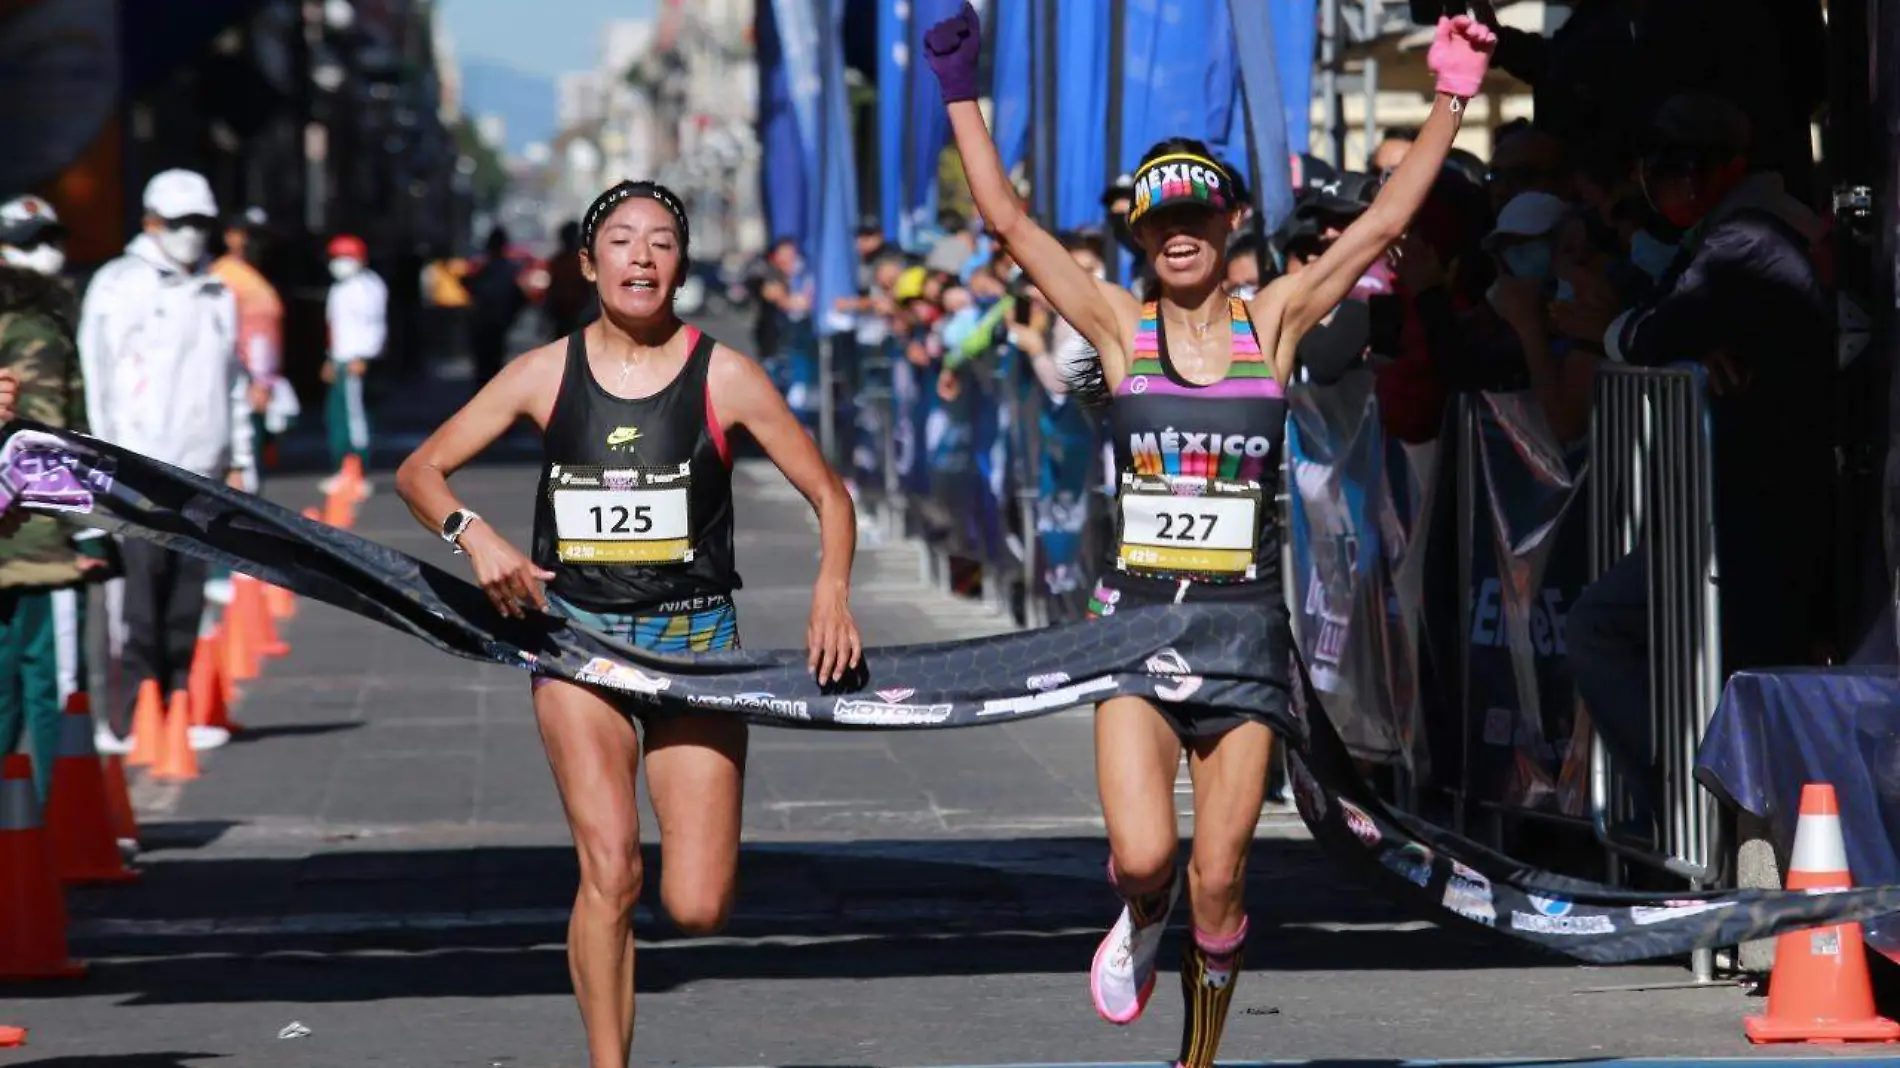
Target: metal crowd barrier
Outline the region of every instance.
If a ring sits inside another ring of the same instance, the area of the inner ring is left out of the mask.
[[[1723,847],[1719,805],[1695,780],[1696,751],[1720,700],[1723,682],[1714,518],[1713,451],[1703,375],[1699,369],[1642,369],[1605,365],[1596,377],[1591,431],[1589,528],[1590,574],[1593,580],[1639,546],[1647,551],[1651,745],[1661,793],[1655,798],[1652,835],[1631,835],[1624,827],[1641,813],[1634,790],[1597,733],[1592,750],[1591,811],[1596,834],[1616,863],[1619,857],[1667,871],[1701,888],[1719,879]],[[1713,953],[1702,949],[1692,962],[1698,982],[1713,978]]]

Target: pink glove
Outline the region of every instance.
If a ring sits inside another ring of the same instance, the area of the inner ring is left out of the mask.
[[[1497,41],[1494,32],[1469,16],[1462,15],[1452,18],[1440,18],[1437,24],[1435,36],[1427,56],[1428,68],[1436,75],[1438,92],[1461,98],[1473,97],[1479,90]]]

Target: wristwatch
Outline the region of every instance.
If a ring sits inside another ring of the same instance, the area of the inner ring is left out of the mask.
[[[465,508],[453,511],[443,521],[440,532],[442,539],[453,547],[455,552],[459,554],[463,552],[459,544],[459,540],[470,526],[480,518],[474,511]]]

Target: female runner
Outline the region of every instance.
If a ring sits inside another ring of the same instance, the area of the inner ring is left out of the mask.
[[[1129,222],[1159,285],[1159,299],[1144,306],[1125,290],[1092,278],[1026,214],[1014,195],[974,98],[982,28],[968,3],[958,15],[930,29],[924,50],[938,78],[974,201],[992,231],[1060,314],[1089,340],[1098,358],[1064,369],[1080,393],[1109,394],[1111,431],[1119,476],[1117,540],[1090,609],[1098,615],[1133,606],[1222,599],[1267,601],[1279,624],[1266,663],[1287,666],[1293,647],[1282,593],[1275,497],[1286,413],[1283,391],[1300,341],[1405,231],[1444,162],[1467,99],[1479,89],[1495,37],[1466,17],[1440,21],[1429,57],[1439,95],[1417,141],[1373,203],[1317,261],[1244,301],[1224,293],[1226,240],[1240,219],[1233,179],[1200,142],[1175,138],[1152,148],[1137,170]],[[1242,880],[1267,781],[1270,733],[1263,719],[1192,702],[1191,665],[1175,664],[1165,705],[1127,696],[1104,702],[1096,715],[1097,775],[1110,849],[1109,879],[1126,906],[1094,957],[1090,988],[1097,1012],[1112,1023],[1129,1024],[1141,1014],[1154,984],[1159,941],[1179,891],[1175,871],[1178,837],[1172,787],[1184,745],[1193,782],[1196,828],[1186,877],[1193,932],[1181,969],[1187,1012],[1179,1063],[1190,1068],[1212,1065],[1239,968],[1247,929]]]
[[[603,316],[581,331],[513,360],[401,465],[396,487],[417,520],[464,553],[497,610],[517,618],[531,608],[554,612],[642,648],[673,653],[737,648],[733,516],[727,433],[742,425],[811,504],[819,517],[822,557],[809,620],[810,666],[821,683],[840,678],[860,660],[860,638],[847,603],[856,527],[850,496],[758,365],[679,321],[672,306],[690,248],[688,221],[678,197],[654,182],[624,182],[602,194],[583,216],[581,270],[598,293]],[[685,931],[708,934],[724,925],[734,894],[748,729],[736,713],[665,714],[651,706],[611,701],[585,686],[536,677],[533,697],[539,728],[575,840],[581,877],[568,934],[569,963],[594,1068],[626,1068],[635,1021],[631,912],[641,892],[642,873],[635,785],[641,750],[633,719],[644,727],[649,791],[662,839],[662,906]],[[453,495],[446,479],[524,417],[537,425],[544,439],[544,467],[537,491],[531,556],[525,556]]]

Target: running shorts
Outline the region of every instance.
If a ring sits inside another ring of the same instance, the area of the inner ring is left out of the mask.
[[[676,654],[740,649],[736,609],[728,595],[702,596],[671,604],[662,604],[653,612],[627,613],[605,612],[584,609],[549,593],[549,607],[581,626],[628,645],[655,653]],[[619,700],[603,694],[620,712],[638,718],[650,718],[657,710],[653,705],[629,699]],[[538,675],[532,677],[532,687],[536,689],[553,679]]]
[[[1275,621],[1267,658],[1281,666],[1280,678],[1284,681],[1291,666],[1292,638],[1289,616],[1279,584],[1256,583],[1221,585],[1193,583],[1118,574],[1098,580],[1088,603],[1089,619],[1103,618],[1123,609],[1194,602],[1265,598]],[[1151,702],[1181,738],[1215,738],[1247,722],[1272,723],[1267,712],[1244,711],[1204,704]],[[1278,691],[1278,711],[1291,714],[1291,690],[1283,685]]]

